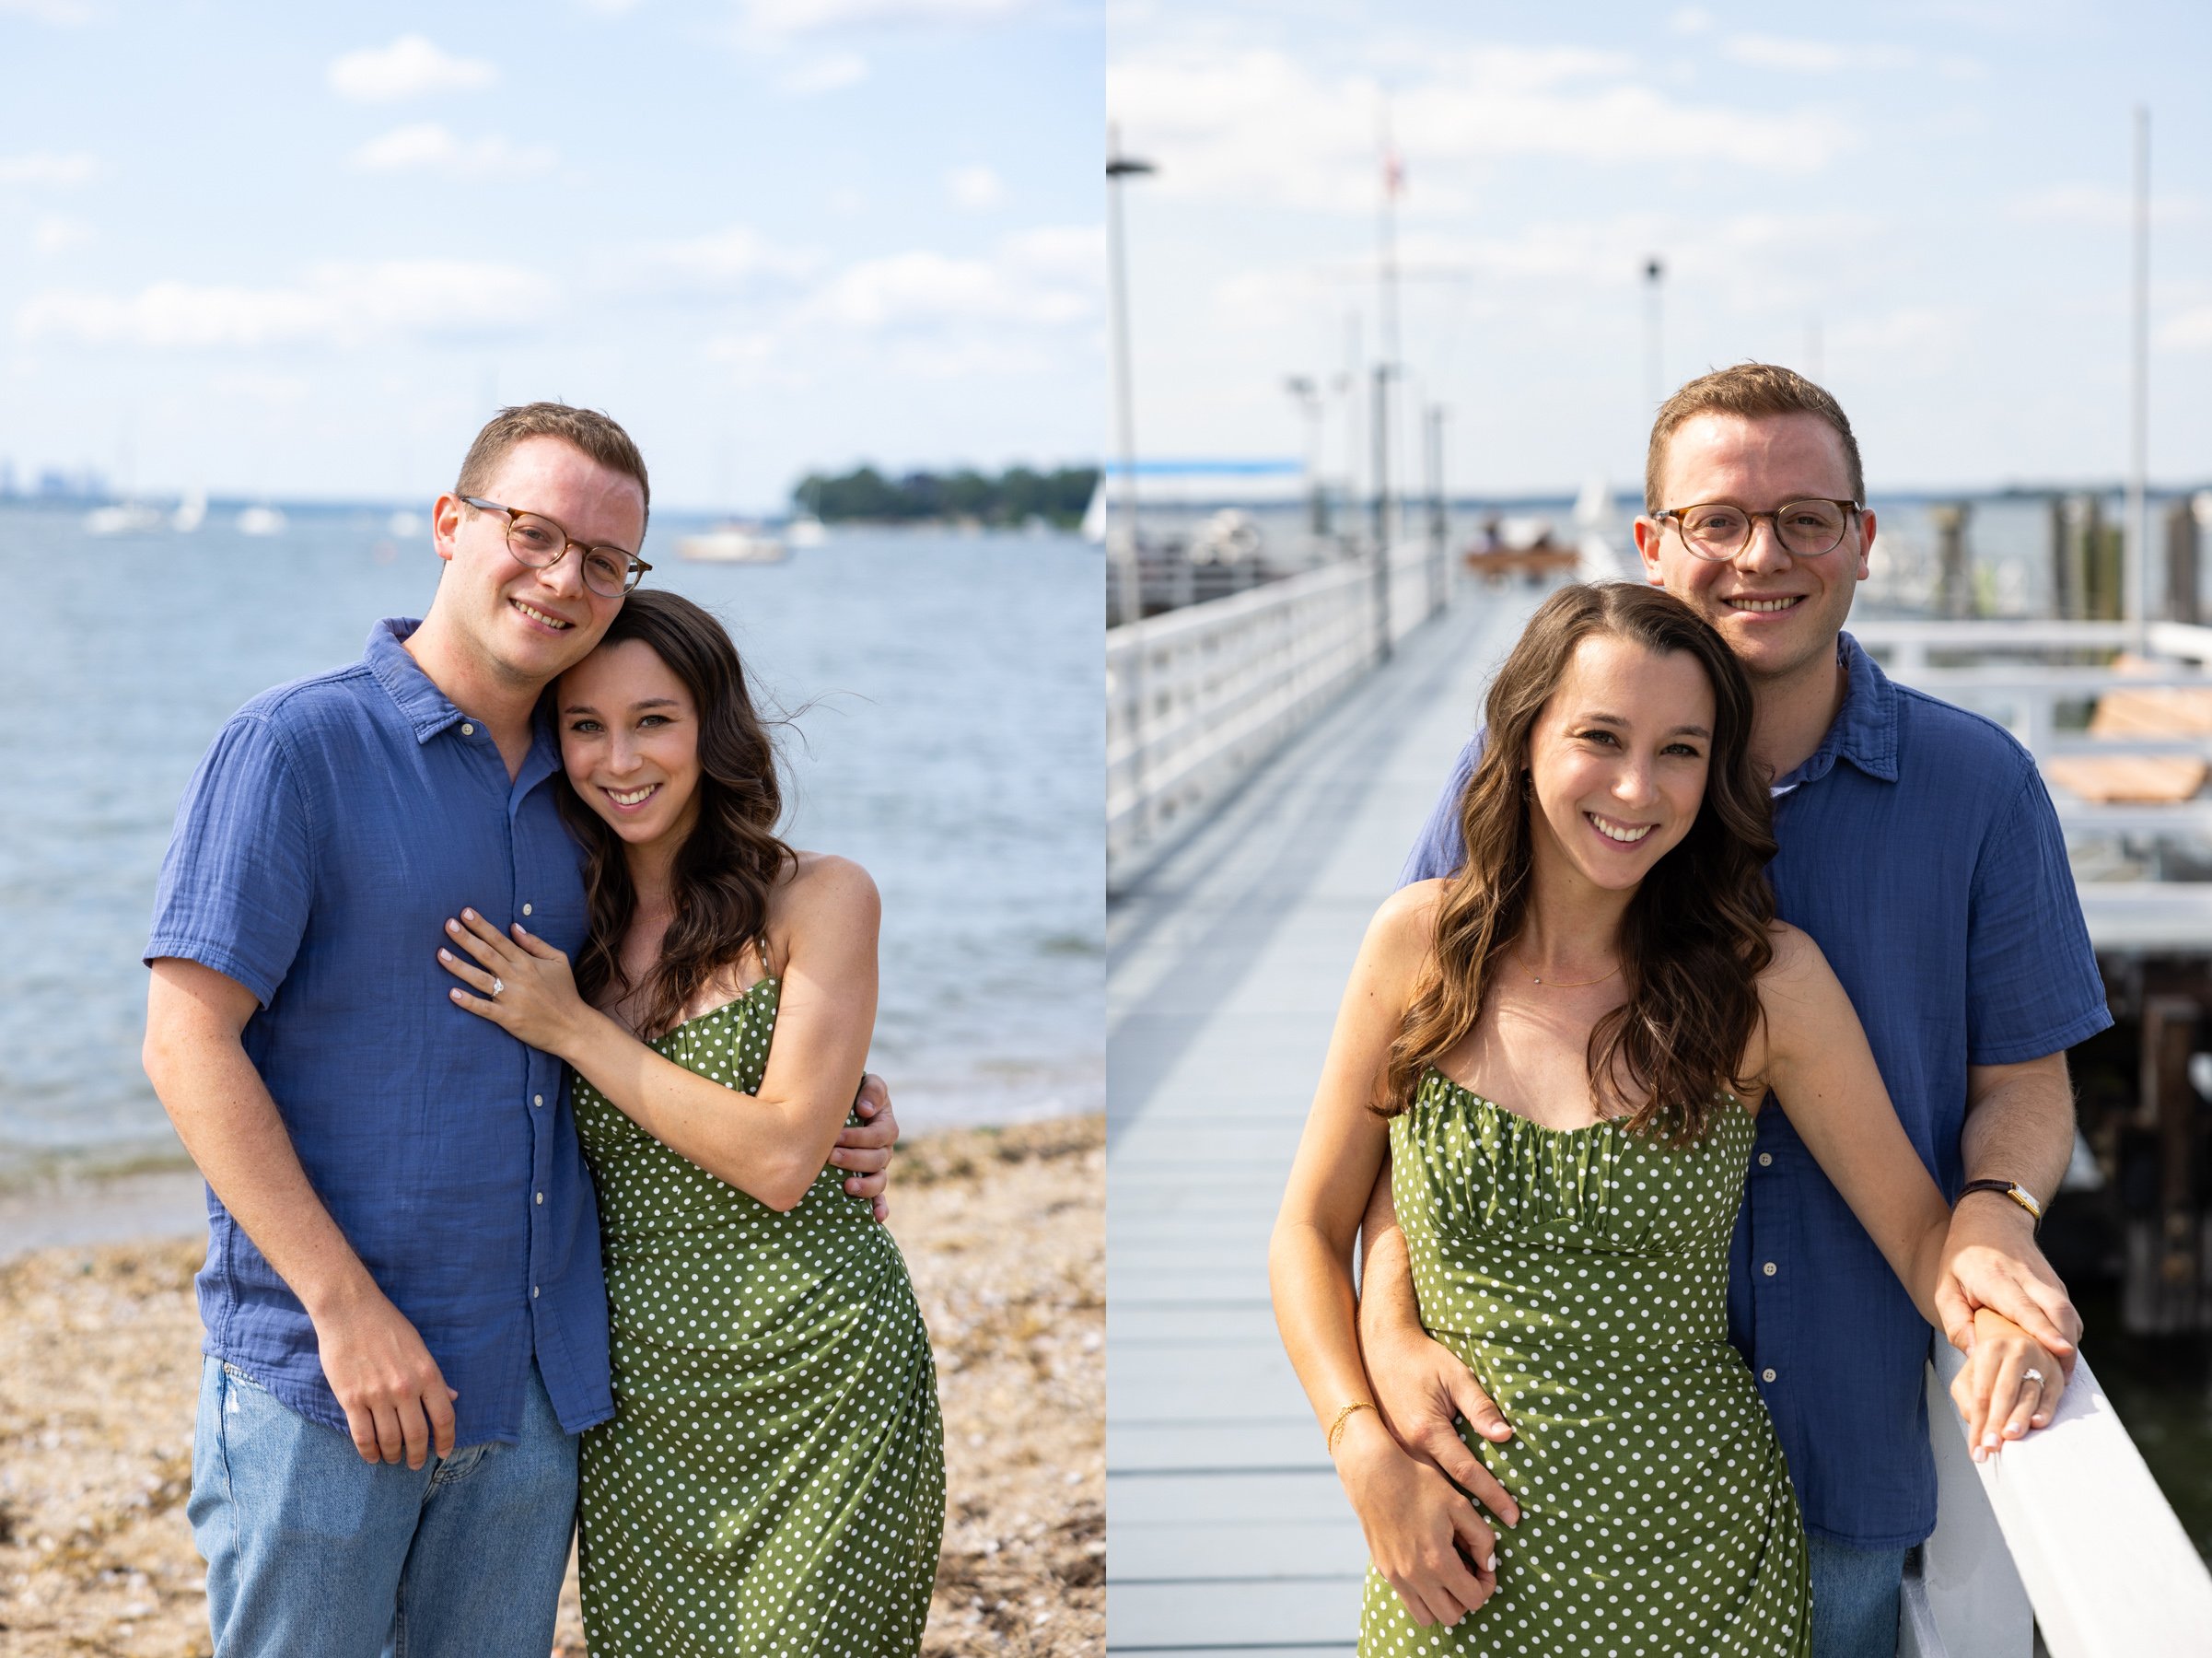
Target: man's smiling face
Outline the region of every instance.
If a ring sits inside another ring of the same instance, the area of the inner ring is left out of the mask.
[[[507,543],[507,515],[473,508],[448,494],[437,502],[435,538],[439,555],[449,562],[439,593],[441,612],[450,603],[456,626],[480,659],[517,683],[547,683],[590,651],[621,607],[622,598],[595,594],[583,581],[581,548],[573,548],[548,568],[532,568],[514,556]],[[535,436],[518,442],[502,460],[479,497],[552,519],[576,542],[637,550],[644,530],[645,498],[635,478],[600,463],[563,438]]]
[[[1831,660],[1857,582],[1868,578],[1875,516],[1865,511],[1856,516],[1834,551],[1810,557],[1794,556],[1778,543],[1770,520],[1760,519],[1738,555],[1729,561],[1700,558],[1686,548],[1675,521],[1638,517],[1634,532],[1648,579],[1687,602],[1716,627],[1753,679],[1786,679],[1815,663]],[[1852,494],[1849,470],[1840,435],[1816,414],[1796,413],[1755,418],[1706,412],[1687,418],[1673,433],[1666,450],[1659,508],[1673,509],[1720,502],[1760,512],[1806,499],[1848,499]]]

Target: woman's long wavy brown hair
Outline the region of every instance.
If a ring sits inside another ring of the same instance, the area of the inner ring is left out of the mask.
[[[1690,830],[1641,882],[1623,918],[1618,950],[1626,1000],[1594,1027],[1586,1050],[1593,1103],[1602,1115],[1626,1115],[1631,1130],[1672,1146],[1692,1145],[1705,1135],[1717,1090],[1747,1087],[1736,1073],[1761,1015],[1756,978],[1770,962],[1774,898],[1764,870],[1775,852],[1766,781],[1749,755],[1752,699],[1744,674],[1717,632],[1683,602],[1653,586],[1611,583],[1566,587],[1541,606],[1494,681],[1486,700],[1486,748],[1459,803],[1466,861],[1447,887],[1435,921],[1431,959],[1392,1045],[1377,1110],[1391,1115],[1409,1107],[1423,1072],[1470,1035],[1500,961],[1522,933],[1530,895],[1532,804],[1521,791],[1532,730],[1582,640],[1601,635],[1629,639],[1656,653],[1687,652],[1699,660],[1715,693],[1716,718],[1705,798]]]
[[[646,643],[685,686],[697,710],[700,773],[697,820],[676,856],[672,874],[673,910],[655,968],[634,986],[622,968],[619,952],[637,905],[622,840],[568,786],[560,792],[560,811],[585,849],[590,935],[575,967],[578,988],[587,1000],[598,1004],[609,988],[635,1006],[634,1027],[649,1036],[671,1028],[695,996],[750,945],[764,943],[771,890],[797,854],[774,833],[783,807],[775,748],[749,693],[743,665],[725,628],[709,612],[674,593],[649,588],[630,593],[599,648],[634,640]]]

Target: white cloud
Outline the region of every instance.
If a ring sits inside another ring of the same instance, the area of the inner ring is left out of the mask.
[[[1710,11],[1701,6],[1689,6],[1678,10],[1669,18],[1668,27],[1671,33],[1685,36],[1694,36],[1707,33],[1717,27],[1717,20]]]
[[[34,295],[20,307],[15,323],[19,337],[174,349],[256,347],[299,344],[357,345],[380,337],[476,335],[525,330],[552,313],[558,297],[543,274],[515,267],[455,261],[422,260],[317,266],[299,285],[266,289],[160,281],[130,297],[54,290]]]
[[[80,0],[0,0],[0,16],[20,16],[34,21],[59,27],[73,27],[88,23],[93,16],[93,7]]]
[[[460,141],[443,125],[435,122],[412,124],[392,130],[358,148],[350,159],[357,170],[371,172],[425,170],[471,179],[522,177],[544,171],[555,163],[555,152],[548,146],[517,146],[500,134],[489,134],[473,140]]]
[[[2158,330],[2155,336],[2156,344],[2161,348],[2184,351],[2212,350],[2212,305],[2205,305],[2183,312],[2166,321]]]
[[[98,175],[100,164],[88,153],[76,152],[64,154],[47,151],[34,151],[13,156],[0,155],[0,186],[17,184],[51,188],[70,188],[84,184]]]
[[[1391,85],[1390,108],[1396,146],[1407,162],[1409,205],[1461,208],[1463,163],[1507,157],[1553,156],[1610,166],[1707,161],[1760,171],[1804,172],[1817,169],[1855,143],[1855,135],[1826,111],[1804,109],[1775,116],[1719,104],[1677,101],[1624,53],[1487,47],[1434,53],[1424,74],[1405,74]],[[1121,53],[1109,67],[1108,104],[1136,152],[1161,161],[1160,178],[1142,188],[1193,198],[1372,213],[1381,186],[1375,125],[1382,88],[1356,73],[1318,72],[1270,48],[1227,53],[1170,49]]]
[[[810,60],[789,70],[781,78],[779,84],[786,92],[797,96],[820,95],[858,85],[869,76],[869,64],[858,53],[847,52]]]
[[[402,35],[389,47],[363,49],[341,56],[329,64],[327,82],[342,98],[359,102],[396,101],[434,93],[476,89],[493,85],[500,78],[496,66],[487,62],[460,59],[447,53],[420,34]]]
[[[33,227],[31,243],[34,251],[42,256],[50,256],[89,242],[93,234],[91,228],[84,222],[57,216],[46,216],[40,218]]]
[[[1005,198],[1005,188],[997,173],[986,165],[972,165],[952,169],[946,176],[945,183],[948,196],[956,206],[971,211],[984,211],[999,205]]]
[[[751,28],[766,35],[791,35],[847,27],[909,23],[932,24],[984,22],[1012,16],[1031,6],[1036,0],[742,0],[744,20]]]
[[[2133,222],[2134,194],[2125,189],[2098,184],[2059,184],[2013,199],[2004,207],[2008,217],[2030,225],[2113,230],[2125,228]],[[2153,224],[2183,223],[2199,217],[2204,204],[2190,195],[2153,195],[2149,205]]]
[[[720,297],[778,282],[788,284],[803,279],[821,267],[821,256],[810,250],[781,247],[768,243],[749,227],[736,226],[694,238],[642,246],[630,252],[615,285],[623,290],[679,296]]]
[[[1916,54],[1903,49],[1886,46],[1846,46],[1819,41],[1753,35],[1730,36],[1722,45],[1723,55],[1747,66],[1797,74],[1825,75],[1853,69],[1903,69],[1914,66],[1918,62]]]
[[[914,251],[863,261],[835,276],[806,307],[809,319],[856,329],[874,331],[938,326],[949,323],[1063,324],[1082,319],[1091,309],[1089,298],[1069,284],[1016,280],[1012,272],[994,261],[949,255],[932,251]]]

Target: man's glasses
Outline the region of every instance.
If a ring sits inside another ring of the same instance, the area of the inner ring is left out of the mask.
[[[1815,557],[1836,549],[1861,508],[1856,501],[1814,498],[1789,503],[1771,511],[1755,511],[1719,502],[1657,511],[1649,516],[1656,520],[1674,520],[1686,548],[1695,556],[1717,561],[1732,560],[1743,551],[1757,519],[1768,519],[1780,545],[1794,556]]]
[[[588,545],[575,541],[552,519],[475,497],[460,497],[466,504],[480,510],[507,515],[506,540],[510,553],[522,564],[534,568],[548,568],[558,563],[573,546],[580,552],[585,585],[593,592],[607,599],[624,596],[652,566],[630,552],[611,545]]]

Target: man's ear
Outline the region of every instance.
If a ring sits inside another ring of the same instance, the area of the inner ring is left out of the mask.
[[[1659,523],[1640,513],[1633,522],[1632,532],[1647,581],[1651,585],[1664,587],[1662,569],[1659,560],[1659,551],[1663,531]]]
[[[448,562],[452,559],[464,505],[455,494],[448,493],[440,495],[434,507],[432,526],[434,548],[440,560]]]

